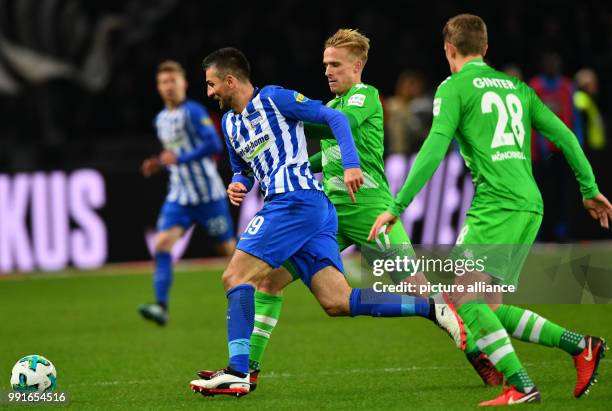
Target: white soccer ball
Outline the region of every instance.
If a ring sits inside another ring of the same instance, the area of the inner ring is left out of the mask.
[[[47,359],[40,355],[29,355],[18,360],[12,370],[11,379],[11,386],[14,391],[23,392],[37,392],[41,393],[55,390],[57,373],[53,364]]]

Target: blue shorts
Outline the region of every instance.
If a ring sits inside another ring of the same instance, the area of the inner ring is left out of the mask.
[[[343,267],[336,238],[338,226],[335,208],[324,193],[318,190],[300,190],[274,195],[252,219],[239,240],[237,248],[264,261],[274,268],[281,266],[288,259],[297,270],[303,282],[310,288],[313,275],[330,264],[343,273]]]
[[[186,230],[195,222],[201,225],[206,231],[209,236],[221,243],[229,240],[234,237],[234,225],[230,213],[227,199],[223,199],[218,201],[193,205],[182,205],[176,202],[166,201],[163,205],[157,223],[157,230],[162,231],[167,230],[175,226],[179,226]]]

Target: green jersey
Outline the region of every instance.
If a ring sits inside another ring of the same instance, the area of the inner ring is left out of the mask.
[[[447,78],[438,88],[433,103],[433,124],[427,140],[417,158],[409,177],[390,210],[394,215],[399,215],[433,173],[443,158],[453,137],[457,138],[462,156],[472,175],[475,191],[472,205],[494,204],[499,209],[530,211],[543,214],[543,202],[532,173],[531,160],[531,135],[533,126],[561,149],[573,170],[580,185],[581,192],[585,198],[593,197],[599,193],[592,170],[576,138],[563,122],[554,115],[529,86],[515,78],[493,69],[478,58],[465,64],[460,71]]]
[[[337,97],[327,103],[328,107],[341,111],[347,116],[360,159],[361,167],[364,177],[364,184],[356,194],[356,200],[358,204],[378,203],[383,202],[388,205],[392,199],[384,170],[384,136],[383,111],[378,90],[369,84],[357,83],[345,94]],[[342,165],[339,147],[336,140],[329,135],[321,140],[322,166],[324,177],[324,189],[333,204],[342,204],[351,203],[344,181],[344,170]]]

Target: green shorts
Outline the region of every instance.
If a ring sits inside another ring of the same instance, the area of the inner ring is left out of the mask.
[[[453,251],[453,257],[470,258],[474,260],[481,259],[481,266],[484,266],[484,272],[492,276],[500,283],[510,285],[517,285],[522,268],[539,230],[543,215],[534,212],[499,209],[492,206],[474,206],[468,211],[464,225],[457,239],[457,245]]]
[[[367,240],[372,226],[378,216],[387,210],[388,204],[384,202],[379,203],[367,204],[355,203],[357,204],[335,204],[336,211],[338,218],[338,229],[337,240],[340,252],[352,245],[356,245],[362,248],[367,247],[368,250],[378,250],[381,254],[370,252],[364,253],[364,257],[369,260],[368,256],[377,256],[371,258],[382,258],[389,257],[389,252],[394,256],[404,254],[411,256],[415,255],[409,238],[403,226],[401,220],[394,225],[389,234],[383,232],[373,241]],[[289,270],[295,280],[300,278],[296,271],[288,261],[283,266]]]

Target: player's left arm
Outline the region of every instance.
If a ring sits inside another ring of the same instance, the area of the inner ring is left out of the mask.
[[[360,169],[360,161],[347,118],[341,112],[327,107],[317,100],[310,100],[301,94],[294,91],[278,88],[273,93],[270,97],[278,109],[285,117],[300,121],[304,121],[321,124],[327,124],[330,128],[340,147],[342,163],[345,171],[344,179],[350,196],[354,203],[355,199],[354,194],[364,182],[363,174]]]
[[[433,175],[443,160],[446,154],[459,123],[461,103],[459,95],[443,83],[439,88],[433,103],[433,112],[434,118],[430,132],[418,154],[405,182],[392,204],[387,211],[378,216],[371,229],[368,240],[373,241],[378,235],[386,225],[385,233],[389,233],[392,227],[397,221],[400,216],[427,182]]]
[[[585,207],[592,217],[598,221],[602,227],[609,228],[609,222],[612,218],[612,207],[606,197],[600,193],[590,164],[575,135],[540,99],[533,90],[529,88],[530,102],[530,113],[533,126],[546,138],[562,151],[570,166],[579,184]]]
[[[189,116],[192,126],[202,142],[191,151],[177,156],[177,163],[180,164],[200,159],[207,156],[223,152],[223,145],[209,115],[204,107],[195,103],[188,103]]]

